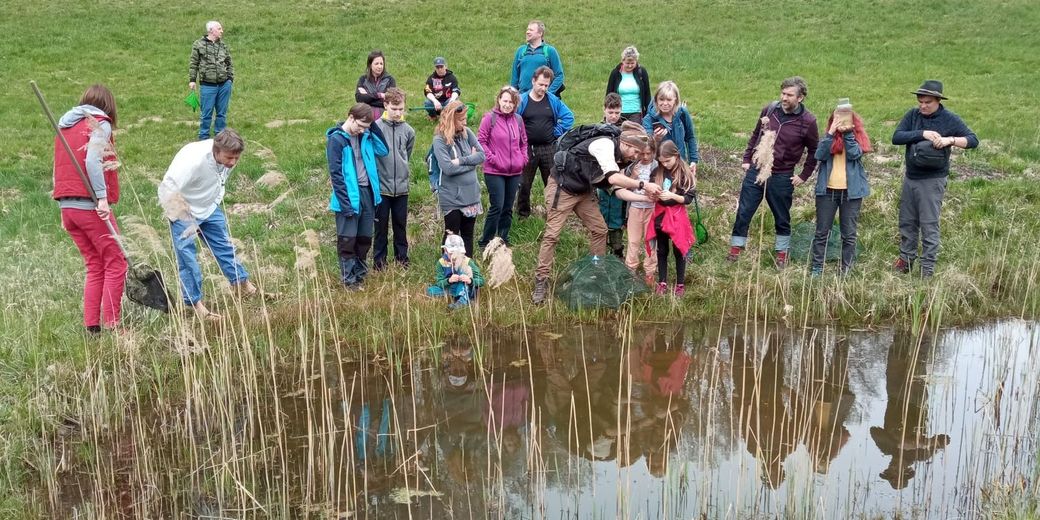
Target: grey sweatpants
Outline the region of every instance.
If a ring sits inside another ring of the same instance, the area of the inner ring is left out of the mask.
[[[940,212],[947,184],[947,177],[919,179],[904,178],[899,209],[900,257],[911,265],[917,256],[919,238],[921,245],[921,273],[929,275],[933,273],[940,245]]]

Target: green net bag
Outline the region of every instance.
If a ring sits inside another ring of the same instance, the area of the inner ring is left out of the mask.
[[[569,266],[559,280],[555,294],[572,310],[599,308],[618,308],[631,297],[648,291],[646,285],[634,277],[621,260],[612,255],[598,256],[589,255],[576,261]]]
[[[797,263],[807,263],[811,257],[812,244],[815,234],[815,222],[802,222],[793,227],[789,251],[789,261]],[[832,225],[828,239],[825,256],[825,261],[836,261],[840,258],[841,248],[840,224],[836,223]],[[861,244],[857,241],[857,256],[861,250]]]

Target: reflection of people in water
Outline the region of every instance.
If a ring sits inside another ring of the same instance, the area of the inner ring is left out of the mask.
[[[669,455],[678,442],[678,429],[689,406],[689,401],[683,390],[691,362],[693,340],[685,338],[684,326],[675,330],[663,330],[656,328],[646,334],[637,351],[631,353],[630,362],[633,378],[631,416],[630,452],[641,453],[651,474],[659,478],[666,476]]]
[[[520,343],[513,345],[505,341],[489,345],[478,363],[477,354],[469,339],[461,338],[445,347],[441,355],[441,374],[437,384],[442,416],[437,427],[436,451],[440,459],[436,476],[443,481],[435,485],[448,495],[443,501],[456,504],[456,515],[461,517],[484,516],[486,504],[497,502],[500,486],[510,489],[510,480],[526,474],[522,467],[528,458],[521,454],[528,426],[531,390],[527,371],[511,364],[520,353],[515,349]]]
[[[606,348],[606,342],[591,343],[569,348],[556,344],[556,340],[539,339],[534,344],[545,373],[544,390],[538,393],[545,397],[539,401],[539,408],[543,409],[542,422],[551,437],[567,442],[567,448],[573,453],[592,460],[611,460],[617,455],[619,444],[619,434],[624,431],[618,428],[617,404],[620,385],[620,353],[612,348]]]
[[[855,397],[848,386],[848,340],[840,336],[834,344],[833,353],[828,362],[826,354],[827,344],[833,337],[828,335],[822,335],[824,343],[814,344],[802,357],[802,377],[793,406],[797,410],[798,423],[804,433],[803,441],[812,460],[814,472],[826,474],[832,462],[852,436],[844,423],[848,419]]]
[[[747,345],[745,336],[730,337],[733,360],[734,410],[741,409],[738,427],[744,438],[749,452],[757,458],[762,467],[762,481],[775,490],[785,478],[783,463],[796,446],[793,437],[793,418],[787,406],[792,391],[784,384],[785,365],[781,350],[781,340],[779,332],[769,332],[762,346],[765,350],[760,362],[756,363],[757,354],[754,345]]]
[[[934,342],[925,335],[916,337],[908,332],[897,331],[888,355],[886,376],[887,380],[886,386],[888,397],[883,427],[870,427],[871,436],[882,453],[892,457],[888,466],[879,475],[895,489],[904,489],[915,474],[914,463],[926,460],[949,444],[950,438],[948,434],[928,435],[927,398],[926,376]]]

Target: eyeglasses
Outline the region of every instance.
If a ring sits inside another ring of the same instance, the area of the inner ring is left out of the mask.
[[[466,106],[464,105],[459,105],[455,110],[455,112],[456,114],[464,112],[466,110]]]

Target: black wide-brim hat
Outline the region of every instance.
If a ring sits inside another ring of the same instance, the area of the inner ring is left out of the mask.
[[[950,99],[943,95],[943,83],[937,80],[927,80],[912,94],[931,96],[935,97],[941,100],[945,100]]]

